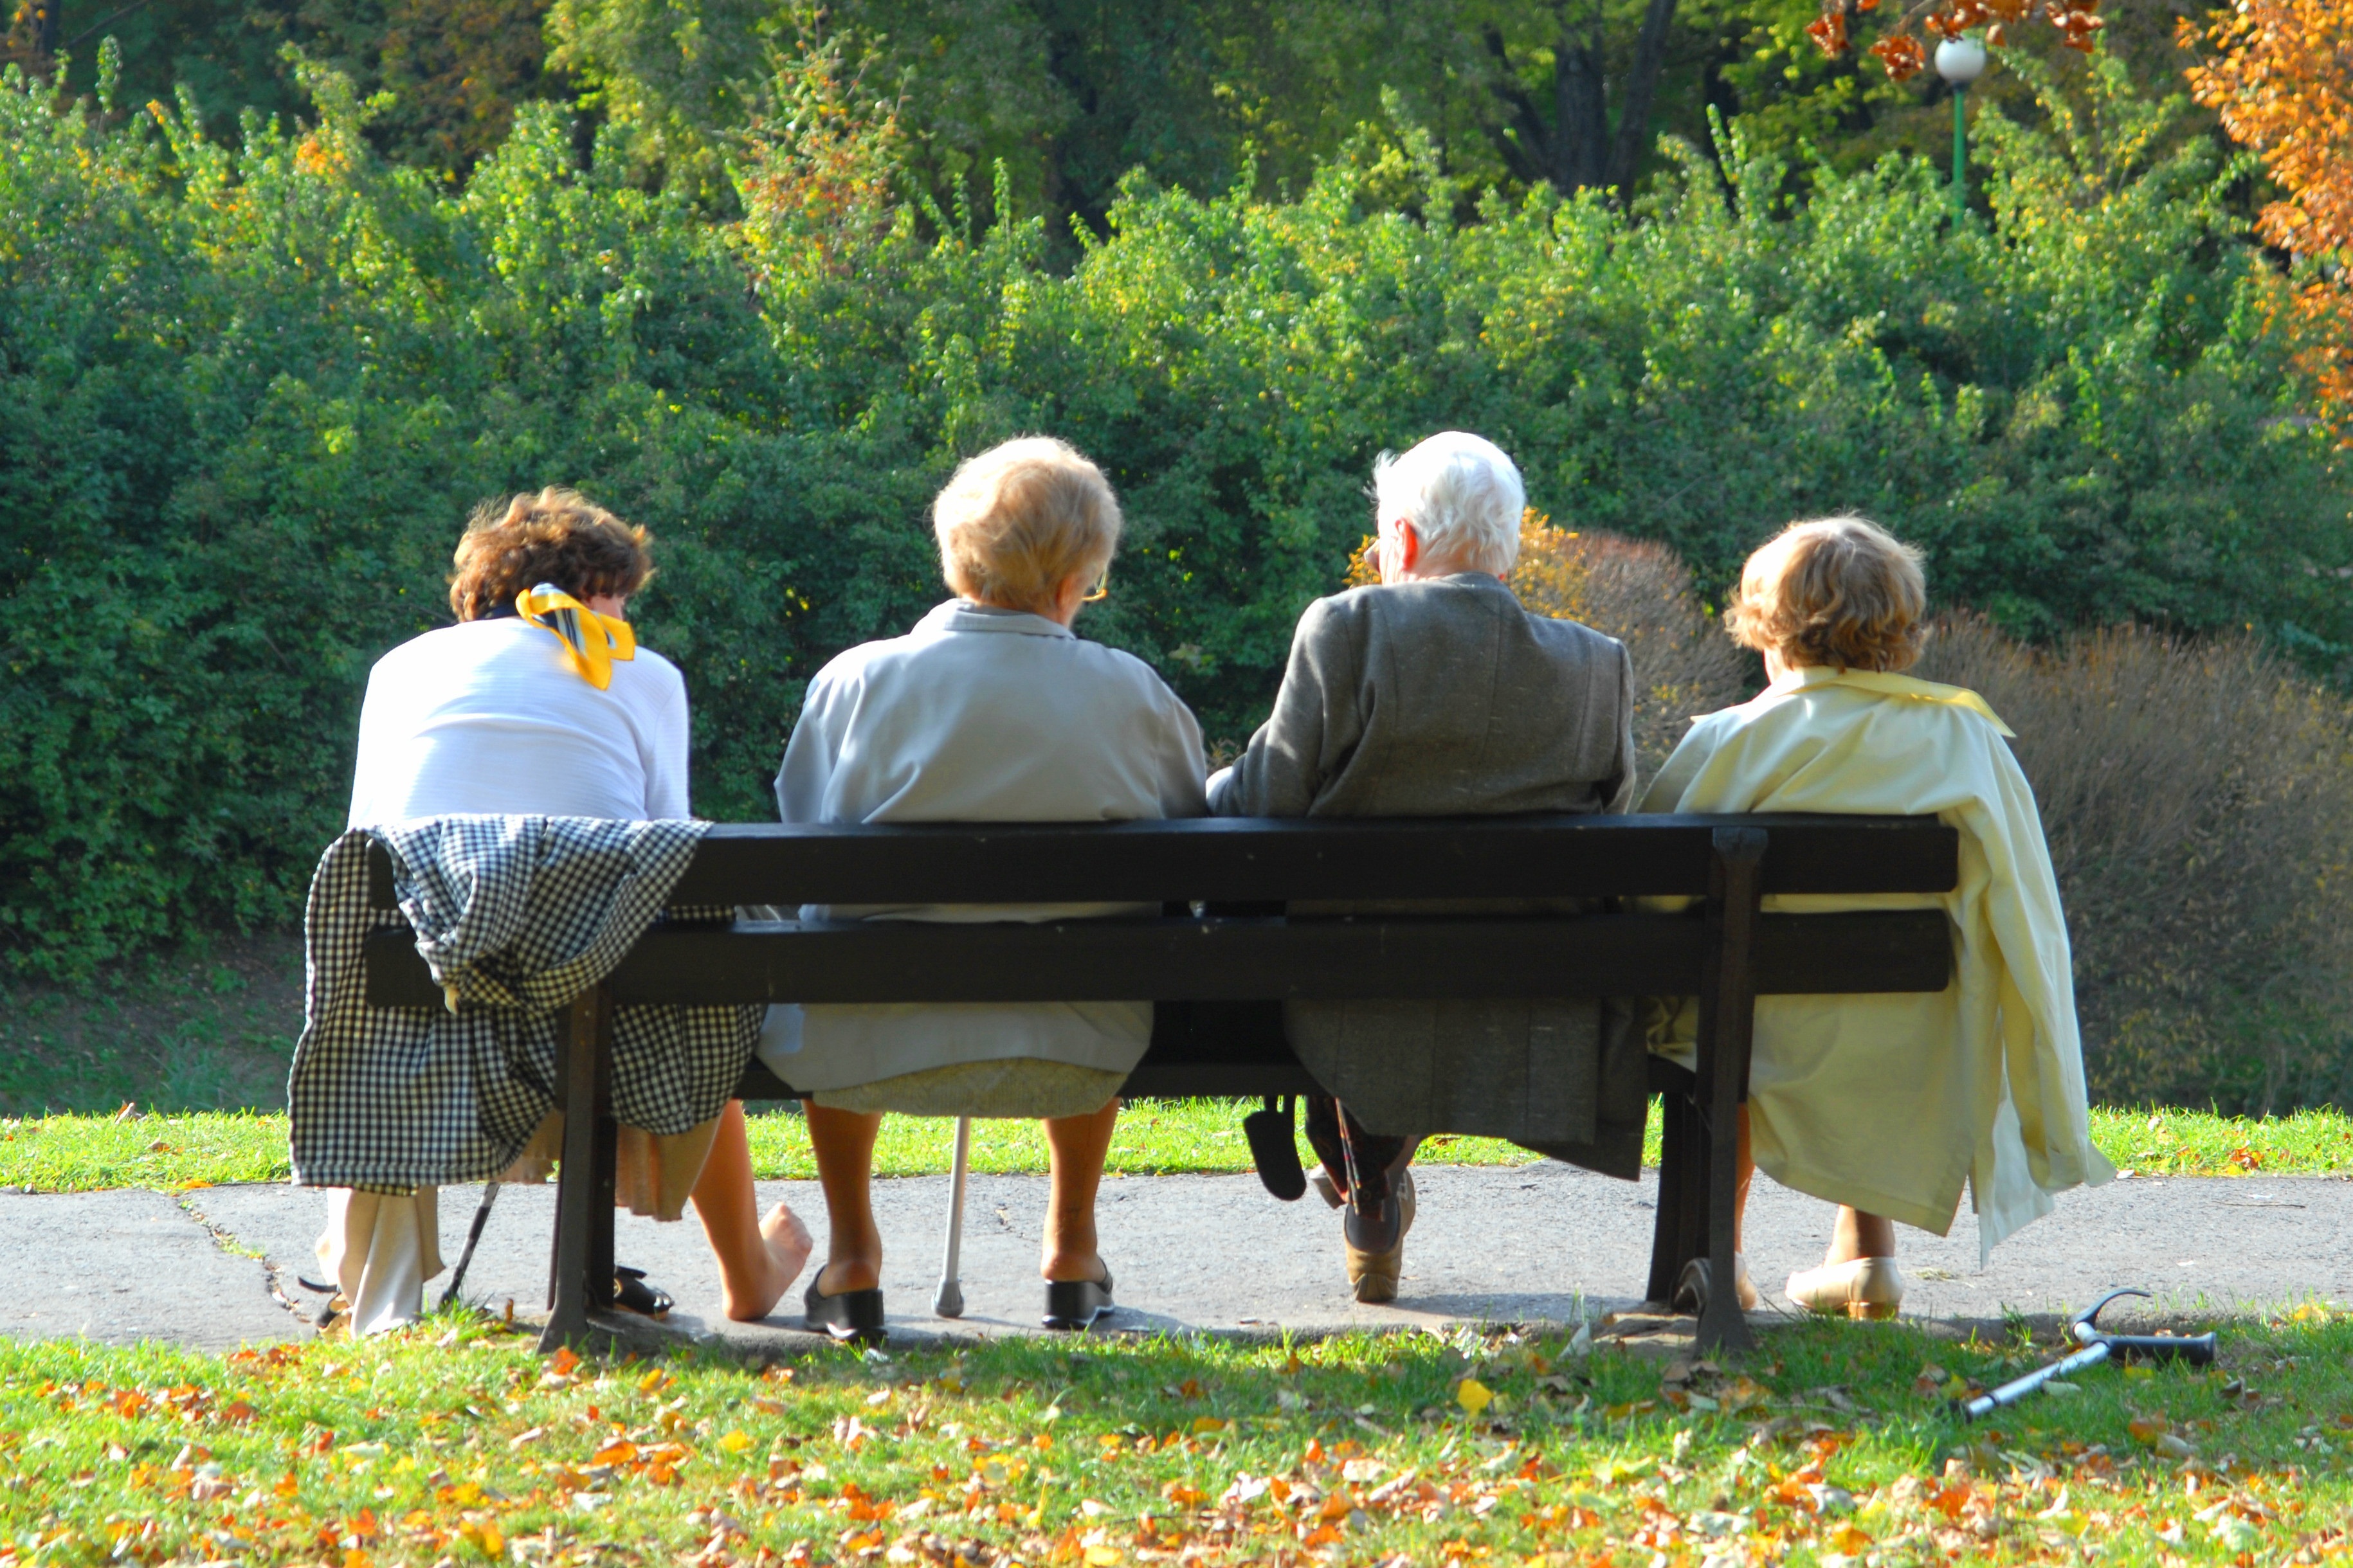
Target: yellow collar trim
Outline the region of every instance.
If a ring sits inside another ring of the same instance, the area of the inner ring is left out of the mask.
[[[612,663],[635,660],[634,631],[625,620],[598,614],[551,584],[543,584],[517,595],[516,607],[521,618],[558,637],[575,670],[598,690],[609,689]]]
[[[1974,711],[1990,723],[2003,737],[2015,738],[2015,733],[1977,692],[1965,688],[1931,682],[1894,673],[1812,666],[1795,668],[1767,689],[1774,693],[1788,693],[1819,685],[1834,683],[1861,689],[1882,695],[1954,705]]]

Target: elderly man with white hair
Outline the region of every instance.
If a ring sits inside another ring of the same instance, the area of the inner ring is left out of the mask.
[[[1209,808],[1219,816],[1414,816],[1623,811],[1635,796],[1630,664],[1622,644],[1577,623],[1529,614],[1503,580],[1517,561],[1525,489],[1514,462],[1488,440],[1447,431],[1375,465],[1379,584],[1314,601],[1301,617],[1273,712],[1232,767],[1209,781]],[[1638,1175],[1645,1094],[1643,1060],[1627,1007],[1590,998],[1462,1003],[1409,1001],[1288,1003],[1284,1025],[1293,1050],[1330,1095],[1309,1098],[1307,1134],[1324,1167],[1326,1197],[1345,1206],[1344,1233],[1352,1292],[1359,1302],[1393,1300],[1415,1202],[1409,1163],[1422,1136],[1438,1131],[1498,1136],[1615,1175]],[[1496,914],[1525,905],[1457,903],[1383,907],[1383,912]],[[1292,918],[1370,911],[1292,905]]]

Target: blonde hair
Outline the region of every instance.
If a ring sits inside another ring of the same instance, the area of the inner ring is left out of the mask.
[[[1094,574],[1107,567],[1116,549],[1123,523],[1118,503],[1103,471],[1067,443],[1050,437],[1024,437],[1005,442],[962,463],[934,500],[933,513],[944,575],[950,588],[966,598],[1006,607],[1039,611],[1050,608],[1057,586],[1071,576]]]
[[[550,487],[539,492],[514,495],[509,502],[485,502],[476,509],[456,550],[449,595],[451,608],[460,622],[482,619],[511,605],[517,595],[547,582],[583,602],[600,595],[629,595],[641,589],[653,574],[648,530],[628,522],[567,488]]]
[[[1900,671],[1917,660],[1925,637],[1926,585],[1920,553],[1862,516],[1843,515],[1792,523],[1747,559],[1735,601],[1725,614],[1725,624],[1736,642],[1761,652],[1775,652],[1790,667],[1822,666],[1878,671]]]

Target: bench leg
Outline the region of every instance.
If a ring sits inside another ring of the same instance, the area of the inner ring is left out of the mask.
[[[560,1065],[560,1094],[565,1123],[550,1297],[551,1316],[538,1345],[543,1352],[586,1340],[591,1329],[587,1314],[609,1307],[613,1283],[613,1194],[616,1152],[615,1129],[610,1115],[611,1005],[600,985],[579,996],[567,1011]]]
[[[1685,1260],[1698,1255],[1704,1242],[1697,1221],[1704,1210],[1693,1201],[1696,1193],[1704,1192],[1704,1153],[1689,1093],[1671,1089],[1662,1095],[1662,1141],[1652,1256],[1645,1301],[1665,1307],[1672,1300],[1674,1287]]]
[[[1695,1335],[1700,1349],[1749,1349],[1753,1342],[1735,1289],[1737,1113],[1745,1095],[1753,1031],[1755,952],[1759,920],[1761,868],[1767,835],[1757,828],[1722,828],[1715,830],[1707,915],[1706,957],[1700,1004],[1697,1096],[1700,1127],[1705,1144],[1704,1173],[1705,1254],[1709,1259],[1711,1286]]]

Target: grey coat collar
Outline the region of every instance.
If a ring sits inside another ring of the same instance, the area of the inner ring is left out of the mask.
[[[981,605],[960,597],[941,604],[924,616],[916,628],[955,633],[975,632],[999,633],[1074,638],[1072,630],[1047,618],[1029,613]]]

